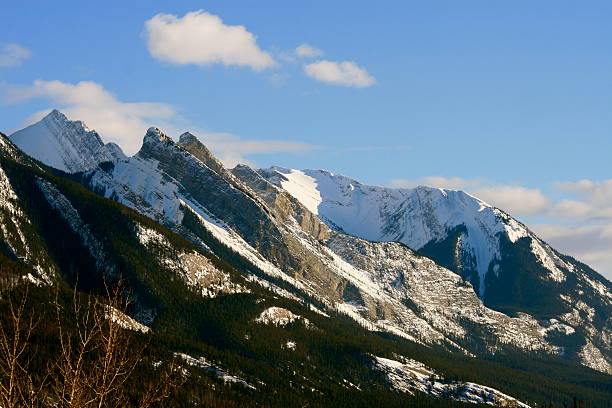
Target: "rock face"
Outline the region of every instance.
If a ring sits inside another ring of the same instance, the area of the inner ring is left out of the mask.
[[[445,268],[399,244],[372,243],[331,230],[293,196],[270,183],[258,173],[243,165],[227,171],[198,140],[189,135],[183,135],[177,144],[156,129],[149,129],[140,150],[134,157],[116,162],[111,168],[97,169],[84,175],[92,189],[134,208],[182,233],[196,242],[204,229],[235,251],[247,257],[270,277],[282,279],[331,308],[339,309],[370,329],[385,330],[427,344],[437,344],[469,354],[482,349],[492,350],[509,345],[530,349],[554,351],[555,347],[545,341],[541,328],[533,318],[525,316],[512,318],[484,307],[469,284]],[[489,338],[496,338],[488,345]]]
[[[110,143],[105,145],[96,131],[90,129],[81,121],[70,121],[60,111],[54,110],[40,121],[12,134],[10,138],[22,151],[48,165],[70,173],[85,171],[94,168],[101,162],[110,161],[126,157],[118,145]]]
[[[587,267],[559,254],[508,215],[467,194],[437,189],[394,190],[367,186],[323,172],[300,172],[277,168],[255,171],[243,165],[229,171],[189,132],[176,143],[156,128],[148,129],[141,150],[132,157],[106,162],[82,174],[82,182],[95,192],[126,205],[176,231],[204,250],[220,251],[208,245],[215,241],[248,264],[251,279],[269,285],[282,296],[316,302],[320,308],[341,311],[369,329],[386,331],[426,344],[436,344],[450,350],[473,355],[515,348],[561,354],[604,371],[610,371],[610,284]],[[500,307],[500,302],[506,301],[500,289],[510,281],[510,288],[525,287],[546,290],[543,300],[525,293]]]
[[[373,241],[400,242],[428,256],[439,264],[453,271],[472,284],[486,306],[513,315],[527,313],[539,320],[547,328],[557,320],[577,331],[560,336],[547,329],[547,338],[591,367],[596,367],[586,355],[594,344],[604,355],[606,370],[610,370],[612,325],[609,318],[612,307],[612,284],[587,266],[556,251],[510,215],[464,192],[426,187],[403,189],[368,186],[346,177],[319,170],[296,170],[274,167],[258,171],[262,176],[308,206],[332,229]]]
[[[190,289],[205,297],[213,298],[221,294],[249,292],[245,286],[232,280],[230,274],[212,262],[202,249],[168,238],[169,232],[145,217],[123,214],[114,203],[90,192],[73,181],[53,176],[36,166],[36,162],[21,153],[9,139],[0,133],[0,255],[27,266],[28,274],[14,279],[26,279],[38,285],[51,284],[64,277],[81,282],[86,287],[98,278],[117,280],[120,276],[129,279],[139,270],[151,269],[163,272],[182,282]],[[150,296],[150,290],[140,292],[136,289],[133,293],[140,301],[134,303],[134,313],[142,323],[151,324],[156,312],[143,297]],[[122,321],[130,318],[115,316]],[[108,228],[101,228],[99,222]]]

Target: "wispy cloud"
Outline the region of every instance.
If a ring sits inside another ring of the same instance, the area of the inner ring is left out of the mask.
[[[248,140],[242,139],[233,134],[223,133],[214,133],[201,131],[194,133],[198,138],[204,144],[228,167],[233,167],[237,164],[244,164],[255,165],[254,162],[246,157],[259,154],[287,153],[298,154],[305,154],[313,151],[322,149],[322,147],[306,143],[290,141],[265,139],[253,140]]]
[[[365,152],[388,151],[402,151],[409,150],[411,147],[407,145],[395,145],[391,146],[379,145],[371,145],[369,146],[353,146],[344,148],[339,150],[340,153],[352,153]]]
[[[285,85],[288,81],[290,77],[290,75],[285,73],[272,73],[274,74],[270,75],[269,79],[272,84],[277,87],[281,87]]]
[[[16,67],[22,65],[23,61],[31,57],[32,54],[30,50],[18,44],[14,43],[2,44],[0,42],[0,67]]]
[[[555,184],[555,187],[560,190],[570,193],[583,200],[595,209],[597,209],[601,215],[612,218],[612,179],[606,179],[608,180],[599,181],[583,180],[576,182],[560,182]]]
[[[335,85],[363,88],[371,86],[376,83],[376,79],[367,72],[364,67],[360,67],[354,62],[350,61],[338,62],[324,60],[305,65],[304,70],[306,75],[318,81],[324,82]]]
[[[324,55],[324,52],[318,48],[308,44],[303,44],[299,45],[295,50],[295,55],[296,55],[301,58],[309,58],[320,57]]]
[[[240,66],[247,66],[255,70],[260,70],[274,66],[276,62],[268,52],[262,50],[257,44],[256,37],[243,26],[233,26],[224,24],[221,18],[215,15],[200,10],[187,13],[182,17],[169,14],[159,14],[145,22],[144,36],[150,53],[156,59],[178,65],[192,64],[202,66],[217,64]]]
[[[52,106],[61,110],[72,120],[82,120],[92,128],[97,130],[105,141],[118,143],[127,154],[133,154],[140,148],[146,129],[151,126],[157,126],[169,135],[174,137],[187,130],[199,135],[202,140],[226,165],[233,166],[238,163],[249,163],[247,156],[260,154],[281,153],[307,153],[318,148],[307,143],[279,140],[249,140],[227,133],[209,132],[188,123],[178,112],[177,108],[169,104],[157,102],[123,102],[97,82],[84,81],[74,84],[57,81],[43,81],[39,80],[28,86],[8,86],[3,98],[4,103],[13,104],[23,103],[33,99],[47,100]],[[24,126],[35,122],[48,113],[50,108],[34,114],[24,122]]]
[[[531,229],[558,250],[564,253],[568,254],[589,265],[612,281],[612,223],[603,223],[598,225],[584,225],[580,226],[572,225],[538,224],[529,225]]]

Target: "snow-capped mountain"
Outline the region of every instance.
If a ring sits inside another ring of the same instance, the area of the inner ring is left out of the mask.
[[[96,131],[90,129],[81,121],[69,121],[64,114],[54,109],[40,121],[10,135],[10,139],[25,153],[52,167],[71,173],[85,171],[96,167],[99,163],[126,157],[119,146],[113,143],[104,144]]]
[[[381,242],[400,242],[430,257],[440,264],[454,271],[473,284],[478,294],[487,306],[509,313],[526,312],[540,319],[583,327],[590,338],[582,347],[582,354],[592,348],[591,340],[605,350],[610,350],[612,329],[610,318],[612,295],[610,282],[587,266],[556,251],[530,231],[527,227],[504,212],[465,192],[421,186],[413,189],[391,188],[365,185],[347,177],[320,170],[300,170],[272,167],[258,172],[269,181],[282,188],[306,206],[331,228],[372,241]]]
[[[495,342],[487,346],[492,350],[502,344],[529,349],[554,351],[554,347],[545,341],[542,327],[533,319],[525,316],[512,318],[485,308],[470,287],[456,275],[403,246],[369,243],[350,236],[331,231],[295,199],[272,185],[248,167],[241,166],[230,172],[221,165],[200,142],[191,135],[185,133],[177,144],[157,129],[151,127],[145,136],[142,148],[135,156],[84,174],[90,188],[146,214],[196,242],[209,234],[249,260],[262,274],[252,279],[279,280],[290,284],[292,288],[313,297],[325,307],[343,311],[368,328],[387,331],[427,344],[437,344],[469,354],[475,351],[472,337],[494,336]],[[352,252],[358,245],[370,252],[365,258],[357,258]],[[442,304],[453,305],[443,317],[435,312]],[[389,259],[389,263],[375,264],[373,260],[380,256]]]
[[[164,358],[171,357],[174,368],[192,388],[174,390],[176,395],[187,396],[171,406],[200,406],[203,389],[211,390],[215,397],[230,390],[237,395],[234,399],[254,405],[281,398],[301,406],[316,399],[322,402],[316,406],[338,405],[329,402],[339,391],[350,398],[391,399],[403,406],[414,400],[431,402],[443,397],[449,401],[442,406],[458,406],[453,401],[528,408],[521,385],[512,378],[494,381],[486,376],[461,379],[456,377],[456,363],[453,356],[438,349],[429,349],[416,360],[413,349],[400,341],[368,332],[327,308],[324,312],[300,298],[299,293],[281,289],[271,281],[252,275],[248,261],[235,269],[227,263],[241,256],[222,253],[210,237],[194,246],[178,235],[130,209],[90,192],[70,178],[41,167],[20,152],[16,146],[0,133],[0,262],[2,303],[18,286],[38,294],[32,313],[57,306],[62,293],[69,298],[76,296],[67,287],[76,284],[82,296],[106,288],[120,277],[129,290],[125,292],[130,299],[129,315],[109,305],[104,306],[105,318],[125,330],[135,332],[158,344],[152,354],[143,356],[142,365],[135,368],[135,384],[152,369],[158,370]],[[408,256],[422,275],[436,269],[450,291],[459,277],[400,247],[389,243],[389,253],[398,255],[399,259],[388,258],[394,266]],[[27,338],[34,343],[27,351],[35,354],[38,343],[48,347],[58,343],[52,332],[54,317],[70,313],[70,305],[57,308],[51,321],[41,321],[42,334]],[[163,149],[171,151],[173,144],[152,128],[145,142],[153,145],[146,154],[155,155],[156,142],[167,143]],[[490,315],[466,285],[460,285],[482,319]],[[190,134],[181,138],[205,159],[206,148],[196,145]],[[351,237],[338,235],[333,247],[352,247]],[[345,363],[337,364],[318,348],[323,344]],[[365,262],[371,257],[366,251],[376,250],[377,245],[363,241]],[[469,318],[471,307],[451,312]],[[211,340],[210,331],[222,336],[220,345]],[[410,282],[430,292],[414,276],[409,276]],[[447,363],[451,364],[454,379],[446,377]],[[217,258],[207,244],[225,257]],[[494,372],[501,366],[495,366],[486,373]],[[112,167],[107,163],[102,165],[107,171]],[[54,395],[42,387],[41,393]],[[513,320],[502,316],[511,326]],[[355,304],[367,304],[354,298]],[[220,167],[218,172],[231,174]],[[595,372],[593,378],[604,378]],[[353,288],[352,296],[360,292]]]
[[[426,345],[437,345],[469,355],[496,353],[511,347],[560,354],[602,371],[610,371],[610,284],[589,268],[555,252],[508,215],[465,193],[434,189],[399,190],[365,186],[354,181],[322,172],[305,172],[276,168],[257,172],[244,165],[228,171],[194,136],[186,132],[177,143],[155,128],[148,129],[141,150],[131,158],[118,155],[81,174],[82,182],[91,190],[126,205],[182,235],[201,248],[219,255],[228,249],[249,265],[249,279],[273,289],[281,296],[316,304],[317,310],[341,311],[371,330],[387,331]],[[85,148],[81,161],[69,162],[78,155],[65,156],[64,166],[82,171],[86,166],[73,163],[99,163],[96,149]],[[57,129],[61,145],[82,146],[89,133]],[[509,301],[523,285],[546,295],[528,297],[525,292]],[[45,156],[34,151],[34,157],[45,162]],[[509,280],[511,290],[499,294]],[[65,121],[67,129],[75,122]]]

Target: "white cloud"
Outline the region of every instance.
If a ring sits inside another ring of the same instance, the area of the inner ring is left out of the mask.
[[[574,226],[543,224],[535,224],[530,226],[534,232],[562,253],[566,253],[585,263],[612,281],[612,224],[579,226]]]
[[[550,213],[560,218],[580,218],[587,217],[593,214],[595,210],[592,206],[584,202],[566,199],[559,202],[555,204]]]
[[[515,216],[531,216],[539,214],[548,209],[551,205],[550,201],[540,190],[528,188],[520,186],[491,184],[481,179],[465,179],[457,177],[451,178],[433,176],[431,177],[426,177],[416,182],[408,180],[398,179],[391,181],[391,184],[397,187],[403,187],[410,188],[421,185],[458,190],[463,190]]]
[[[285,85],[291,76],[289,74],[281,73],[273,73],[269,78],[270,82],[275,86],[277,87],[281,87]]]
[[[45,81],[37,80],[30,86],[10,87],[4,97],[4,103],[17,104],[33,99],[44,99],[63,112],[71,119],[84,121],[91,128],[96,130],[106,142],[114,142],[120,145],[127,154],[133,154],[140,148],[144,134],[150,126],[156,126],[162,129],[170,136],[176,136],[189,129],[188,123],[177,114],[177,109],[169,104],[154,102],[122,102],[98,83],[85,81],[74,84],[57,81]],[[250,162],[245,156],[259,154],[284,152],[293,153],[302,153],[311,151],[317,147],[304,143],[276,140],[245,140],[227,133],[214,133],[196,130],[210,149],[227,165]],[[24,126],[35,122],[48,113],[50,108],[36,113],[27,120]]]
[[[555,208],[557,215],[561,217],[579,217],[586,220],[612,220],[612,179],[600,181],[583,180],[576,182],[560,182],[555,184],[555,188],[559,190],[574,196],[578,200],[566,200],[558,204]]]
[[[24,60],[31,57],[31,51],[18,44],[14,43],[10,43],[3,45],[0,44],[0,67],[13,67],[20,66]]]
[[[260,49],[256,42],[256,37],[243,26],[232,26],[224,24],[220,17],[200,10],[187,13],[182,18],[169,14],[159,14],[145,22],[145,29],[144,34],[150,54],[157,59],[179,65],[192,64],[202,66],[219,63],[224,65],[247,66],[255,70],[260,70],[274,66],[275,62],[269,53]]]
[[[596,182],[589,180],[583,180],[576,182],[564,182],[556,183],[555,187],[560,190],[575,194],[576,195],[592,205],[599,207],[606,207],[612,205],[612,179],[608,179],[600,182]]]
[[[508,212],[517,216],[532,216],[540,214],[545,211],[550,207],[550,201],[540,190],[527,188],[519,186],[511,186],[497,185],[497,186],[478,188],[473,190],[473,194],[479,197],[486,202],[488,202]]]
[[[301,44],[295,49],[295,53],[298,57],[303,58],[309,58],[320,57],[324,55],[323,51],[316,47],[312,46],[308,44]]]
[[[376,81],[365,69],[350,61],[338,62],[324,60],[305,65],[304,70],[308,76],[316,80],[336,85],[359,87],[368,87],[374,85]]]

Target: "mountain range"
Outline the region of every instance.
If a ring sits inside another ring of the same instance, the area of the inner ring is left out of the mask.
[[[222,350],[239,341],[232,353],[251,356],[248,364],[237,365],[247,389],[271,388],[257,385],[262,371],[244,368],[271,363],[247,350],[254,326],[270,325],[276,342],[281,332],[301,339],[285,338],[276,352],[304,354],[297,379],[293,365],[292,386],[311,387],[328,396],[332,382],[343,389],[373,392],[366,379],[374,371],[383,379],[370,381],[383,389],[466,402],[516,405],[537,402],[534,378],[541,375],[566,392],[607,400],[612,369],[612,284],[590,267],[555,250],[509,214],[461,191],[422,187],[403,189],[372,186],[322,170],[298,170],[276,167],[256,170],[242,164],[228,170],[192,133],[183,133],[176,142],[155,127],[147,130],[140,152],[128,158],[116,144],[104,144],[97,132],[55,110],[39,122],[0,140],[0,218],[3,256],[28,267],[27,279],[42,287],[61,279],[80,283],[85,291],[98,286],[104,277],[128,276],[133,290],[132,326],[184,337]],[[329,378],[303,366],[318,349],[308,342],[341,337],[350,332],[369,340],[359,343],[360,356],[370,361],[358,369],[345,370],[327,363]],[[213,311],[222,298],[227,304],[223,323],[208,316],[213,334],[196,330],[192,319],[177,316],[178,311],[189,310],[186,316],[205,314],[197,309],[204,301]],[[181,348],[191,366],[206,365]],[[235,314],[237,298],[253,316],[245,319],[246,310]],[[449,383],[453,366],[462,377]],[[490,373],[509,370],[502,381]],[[218,358],[224,354],[204,355],[200,349],[200,358]],[[481,372],[469,374],[478,366]]]

